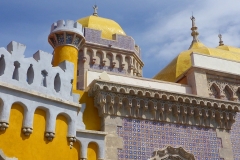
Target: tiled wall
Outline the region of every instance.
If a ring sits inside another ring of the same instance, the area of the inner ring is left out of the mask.
[[[92,65],[91,64],[90,68],[97,69],[97,70],[101,70],[111,72],[119,73],[123,74],[127,74],[126,70],[124,70],[117,68],[111,68],[107,66]]]
[[[121,48],[119,49],[124,49],[126,50],[135,52],[135,54],[139,56],[140,59],[141,57],[140,49],[139,52],[135,49],[135,43],[134,41],[131,37],[122,35],[117,35],[117,39],[115,40],[109,40],[101,38],[101,31],[88,28],[85,28],[85,30],[84,35],[87,42],[89,42],[104,45],[109,46],[107,45],[112,45],[112,47]]]
[[[119,160],[129,160],[131,159],[146,160],[151,157],[152,152],[159,149],[171,145],[169,146],[177,147],[181,146],[187,151],[194,154],[195,158],[198,160],[221,160],[219,156],[219,148],[222,147],[221,139],[217,138],[216,131],[212,129],[201,128],[181,125],[164,123],[145,120],[129,119],[123,119],[123,123],[122,127],[118,127],[117,132],[120,137],[123,137],[124,145],[123,149],[118,151]]]
[[[233,152],[234,156],[234,160],[240,160],[240,115],[239,112],[236,116],[236,122],[233,124],[231,132],[231,137]]]

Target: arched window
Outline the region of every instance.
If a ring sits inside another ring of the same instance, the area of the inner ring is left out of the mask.
[[[42,74],[42,78],[41,85],[45,87],[47,87],[47,76],[48,74],[46,70],[44,70],[40,73]]]
[[[210,88],[210,92],[212,93],[209,95],[213,98],[220,98],[220,91],[217,85],[216,84],[212,84],[212,86]]]
[[[57,73],[54,80],[54,88],[56,92],[59,92],[61,87],[61,80],[59,74],[60,73]]]
[[[240,101],[240,89],[239,87],[236,94],[238,98],[238,101]]]
[[[228,100],[232,100],[233,94],[232,90],[228,87],[230,86],[226,86],[223,91],[225,95],[225,98]]]
[[[20,64],[17,60],[16,62],[15,60],[14,65],[15,66],[13,74],[12,79],[19,80],[19,72]]]
[[[27,76],[27,80],[28,84],[32,84],[34,79],[34,71],[31,63],[29,69],[28,67]]]
[[[5,64],[4,55],[1,55],[0,60],[0,76],[4,74],[5,66]]]

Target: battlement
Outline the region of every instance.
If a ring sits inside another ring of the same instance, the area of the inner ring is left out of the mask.
[[[52,67],[51,62],[52,58],[52,54],[50,54],[40,50],[36,52],[33,56],[34,57],[24,58],[24,54],[26,47],[25,45],[13,41],[8,44],[7,49],[3,48],[0,48],[0,83],[15,86],[30,92],[33,92],[40,95],[44,95],[67,101],[78,103],[79,95],[72,93],[72,83],[74,67],[72,63],[67,61],[64,61],[56,67]]]
[[[82,25],[79,23],[72,20],[68,20],[66,21],[62,20],[58,20],[58,21],[52,24],[50,32],[48,39],[49,42],[52,46],[54,49],[56,46],[65,45],[70,45],[76,47],[77,49],[85,43],[85,40],[83,34],[84,31]]]
[[[99,44],[104,45],[108,47],[114,47],[122,49],[133,52],[140,58],[141,58],[141,55],[139,47],[136,47],[134,39],[132,37],[118,34],[114,34],[113,36],[113,40],[103,39],[101,36],[101,32],[102,31],[93,29],[87,28],[85,28],[84,34],[86,41],[87,42]]]
[[[72,20],[65,20],[67,21],[62,20],[58,20],[58,21],[52,24],[51,28],[50,33],[54,32],[63,31],[67,31],[77,33],[80,35],[83,35],[83,28],[81,24],[77,22],[75,22]]]

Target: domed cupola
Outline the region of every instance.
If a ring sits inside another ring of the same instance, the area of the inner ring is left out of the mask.
[[[121,27],[118,23],[110,19],[99,17],[97,11],[98,7],[96,6],[97,5],[93,6],[94,11],[93,15],[88,16],[77,20],[83,27],[87,27],[93,29],[102,31],[101,37],[103,38],[112,40],[113,39],[112,36],[114,34],[126,35],[122,28]]]

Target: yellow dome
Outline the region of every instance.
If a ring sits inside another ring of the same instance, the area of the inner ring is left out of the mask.
[[[113,40],[112,39],[112,35],[115,34],[127,35],[125,33],[119,24],[112,20],[96,16],[92,15],[91,16],[85,17],[78,20],[77,20],[83,27],[87,27],[93,29],[99,30],[102,31],[102,38],[109,39]]]
[[[233,46],[221,45],[223,46],[219,46],[216,48],[220,49],[233,52],[240,53],[240,48],[232,47]]]
[[[185,71],[191,67],[191,61],[190,54],[193,52],[210,55],[213,56],[225,59],[237,61],[240,61],[240,49],[238,48],[227,46],[219,46],[216,48],[209,48],[205,46],[200,42],[193,42],[189,50],[184,51],[182,52],[175,58],[162,70],[156,75],[155,74],[154,79],[162,80],[171,82],[175,82]]]

